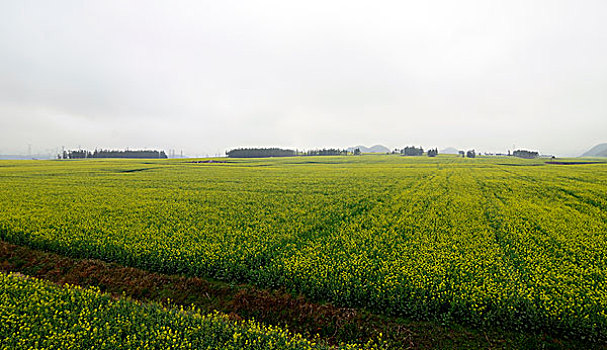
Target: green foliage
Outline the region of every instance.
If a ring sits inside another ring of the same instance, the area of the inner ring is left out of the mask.
[[[516,150],[511,154],[515,157],[530,159],[536,158],[539,156],[539,152],[535,151],[521,150]]]
[[[226,155],[231,158],[253,158],[276,157],[290,157],[298,155],[296,151],[288,149],[272,148],[241,148],[237,149],[233,149],[226,152]]]
[[[193,164],[174,160],[156,161],[96,160],[76,162],[0,162],[0,238],[73,256],[99,258],[156,271],[212,277],[228,281],[244,281],[265,287],[284,287],[314,299],[331,301],[339,305],[367,308],[383,314],[502,327],[514,330],[529,329],[599,341],[607,340],[607,165],[543,165],[537,162],[503,157],[471,159],[440,155],[434,158],[411,158],[387,155],[356,157],[311,157],[256,160],[233,160],[229,163]]]
[[[331,148],[329,149],[325,149],[309,150],[302,153],[301,154],[305,156],[344,156],[348,155],[348,151],[347,150],[335,149]]]
[[[417,148],[414,146],[407,146],[401,150],[401,154],[405,156],[419,156],[423,155],[424,151],[422,147]]]
[[[64,151],[61,157],[64,159],[73,159],[96,158],[122,158],[145,159],[166,159],[167,157],[164,151],[150,150],[95,150],[92,152],[85,150],[74,150],[72,151]]]

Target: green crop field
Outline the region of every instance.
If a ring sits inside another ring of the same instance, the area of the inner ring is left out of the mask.
[[[607,341],[607,164],[562,165],[503,157],[464,159],[451,156],[427,157],[368,156],[308,157],[239,160],[227,159],[213,163],[191,163],[181,160],[0,161],[0,238],[5,241],[77,257],[96,258],[153,271],[207,277],[232,282],[244,282],[271,289],[284,288],[317,301],[328,301],[341,306],[363,308],[383,315],[461,323],[481,327],[489,326],[515,330],[535,330],[598,342]],[[14,285],[14,278],[3,277],[2,284]]]

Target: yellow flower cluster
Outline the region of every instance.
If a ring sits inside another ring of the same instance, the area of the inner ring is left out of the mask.
[[[102,293],[97,289],[85,289],[67,285],[61,288],[43,281],[16,275],[0,273],[0,348],[5,349],[303,349],[329,349],[324,345],[319,345],[281,328],[262,325],[252,321],[236,322],[219,313],[205,314],[195,308],[168,309],[156,304],[143,304],[125,299],[116,299]],[[363,346],[348,344],[332,347],[336,349],[380,349],[378,345],[370,343]]]

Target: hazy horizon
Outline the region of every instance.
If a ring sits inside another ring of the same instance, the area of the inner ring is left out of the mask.
[[[109,1],[85,3],[73,1],[44,2],[40,1],[2,2],[0,11],[0,154],[38,154],[78,148],[135,149],[150,148],[181,151],[190,156],[223,155],[225,150],[240,147],[271,146],[302,149],[383,145],[391,149],[411,145],[499,152],[520,148],[561,156],[578,156],[597,144],[607,142],[607,25],[607,3],[603,1],[519,1],[489,2],[479,1],[433,1],[409,3],[344,1],[291,3],[276,1],[234,2]]]

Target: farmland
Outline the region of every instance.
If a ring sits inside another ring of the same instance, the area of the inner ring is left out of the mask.
[[[183,160],[0,161],[0,238],[7,242],[79,258],[93,258],[156,272],[210,278],[233,283],[246,283],[268,289],[283,289],[316,301],[369,310],[387,316],[460,323],[475,327],[498,327],[516,331],[538,331],[596,342],[607,341],[607,164],[562,165],[508,158],[465,159],[454,157],[353,156],[231,160],[225,163],[189,163]],[[2,276],[3,289],[19,283],[14,276]],[[23,288],[46,290],[52,288],[37,282]]]

